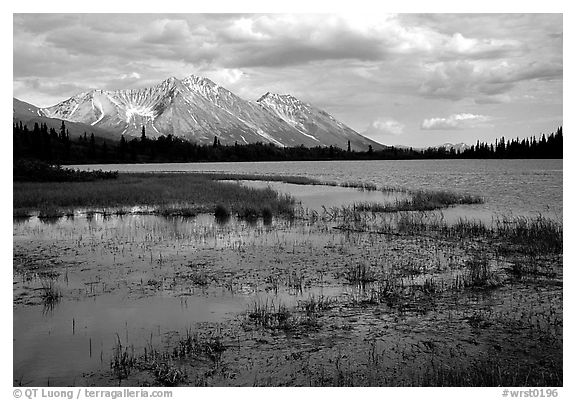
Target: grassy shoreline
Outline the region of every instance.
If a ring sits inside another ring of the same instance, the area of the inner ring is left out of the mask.
[[[36,182],[30,179],[23,180],[15,179],[13,186],[14,197],[13,204],[13,217],[26,217],[38,212],[41,217],[57,217],[71,213],[76,209],[86,209],[92,211],[114,208],[119,212],[127,213],[126,208],[139,206],[152,207],[149,212],[165,215],[194,215],[200,213],[213,213],[218,206],[241,217],[294,216],[296,200],[289,196],[280,194],[270,189],[260,189],[252,188],[221,181],[234,181],[251,180],[277,182],[302,185],[321,185],[346,187],[361,190],[389,192],[396,191],[410,194],[412,198],[393,205],[371,204],[364,204],[365,211],[391,212],[411,210],[433,210],[459,204],[483,204],[483,198],[473,195],[431,190],[409,190],[404,188],[380,187],[370,183],[356,182],[327,182],[307,177],[297,176],[189,172],[185,173],[128,173],[114,174],[113,179],[87,179],[72,180],[68,179],[43,181]],[[73,176],[80,173],[74,170],[58,169],[58,175]]]
[[[117,179],[86,182],[13,182],[13,215],[19,217],[29,215],[34,211],[45,217],[57,217],[76,209],[98,210],[116,208],[123,212],[127,208],[141,206],[153,207],[151,212],[167,215],[194,215],[200,213],[214,213],[218,205],[240,216],[293,216],[295,201],[292,197],[280,194],[270,189],[256,189],[218,181],[209,176],[201,174],[119,174]]]

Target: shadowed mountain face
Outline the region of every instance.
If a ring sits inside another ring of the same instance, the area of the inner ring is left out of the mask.
[[[46,116],[42,109],[30,104],[15,98],[13,98],[13,122],[21,122],[29,127],[27,128],[32,129],[35,123],[41,124],[45,123],[49,128],[53,128],[59,131],[62,121],[60,118],[51,118]],[[99,138],[117,141],[119,137],[116,133],[104,129],[79,122],[66,121],[66,126],[72,138],[76,138],[82,135],[86,132],[88,136],[92,133]]]
[[[137,137],[145,125],[147,137],[156,137],[169,134],[202,144],[210,144],[216,135],[222,144],[265,142],[283,146],[337,146],[345,149],[349,140],[353,149],[366,150],[370,144],[375,150],[383,146],[357,133],[328,114],[289,95],[279,95],[268,93],[255,102],[246,101],[208,79],[192,76],[181,80],[170,78],[153,87],[135,90],[120,90],[114,91],[94,90],[80,94],[51,107],[40,109],[35,108],[29,112],[48,117],[84,124],[116,134],[118,139],[121,135]]]

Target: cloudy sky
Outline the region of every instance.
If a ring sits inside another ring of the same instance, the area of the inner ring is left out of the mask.
[[[266,92],[289,93],[328,112],[360,133],[385,144],[414,146],[418,147],[446,143],[474,143],[477,139],[491,141],[500,136],[524,137],[551,131],[562,124],[563,23],[561,14],[493,14],[487,15],[413,14],[385,15],[375,13],[371,15],[288,14],[14,14],[13,41],[13,95],[36,106],[49,106],[90,88],[111,89],[138,88],[155,84],[171,76],[182,78],[191,74],[207,77],[246,99],[255,100]]]

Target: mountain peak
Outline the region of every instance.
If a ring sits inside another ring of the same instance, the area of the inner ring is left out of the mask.
[[[368,145],[377,146],[374,142],[358,134],[321,110],[317,109],[289,94],[266,93],[255,103],[245,100],[209,79],[192,74],[182,79],[171,77],[151,87],[125,90],[93,90],[82,93],[49,108],[44,108],[38,111],[49,117],[82,123],[113,132],[117,135],[139,136],[143,125],[150,138],[170,134],[199,143],[212,143],[215,135],[224,143],[251,143],[260,142],[271,143],[281,146],[327,146],[332,145],[345,148],[349,140],[356,149],[367,149]]]
[[[290,94],[278,94],[270,92],[266,92],[265,94],[260,97],[257,101],[259,103],[278,103],[298,105],[301,105],[310,106]]]
[[[271,92],[267,92],[255,101],[260,102],[273,95]]]
[[[209,98],[214,98],[214,96],[218,96],[222,91],[229,92],[214,82],[207,78],[201,77],[194,75],[190,75],[181,81],[182,84],[193,91],[202,95]]]
[[[191,74],[184,78],[183,77],[183,81],[187,80],[190,81],[200,82],[201,81],[207,82],[215,84],[215,83],[208,78],[200,76],[193,74]]]

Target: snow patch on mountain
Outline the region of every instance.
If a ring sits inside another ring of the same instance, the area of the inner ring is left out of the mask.
[[[263,142],[283,146],[326,146],[333,145],[345,149],[349,140],[353,148],[365,150],[371,145],[376,148],[380,145],[360,135],[327,113],[299,100],[291,95],[266,94],[255,102],[245,100],[208,79],[192,75],[181,80],[171,77],[150,88],[109,91],[105,90],[93,90],[79,94],[56,105],[38,111],[49,117],[87,124],[110,131],[135,137],[139,136],[143,125],[150,137],[170,134],[195,142],[209,144],[216,135],[225,145],[240,140],[245,143]]]

